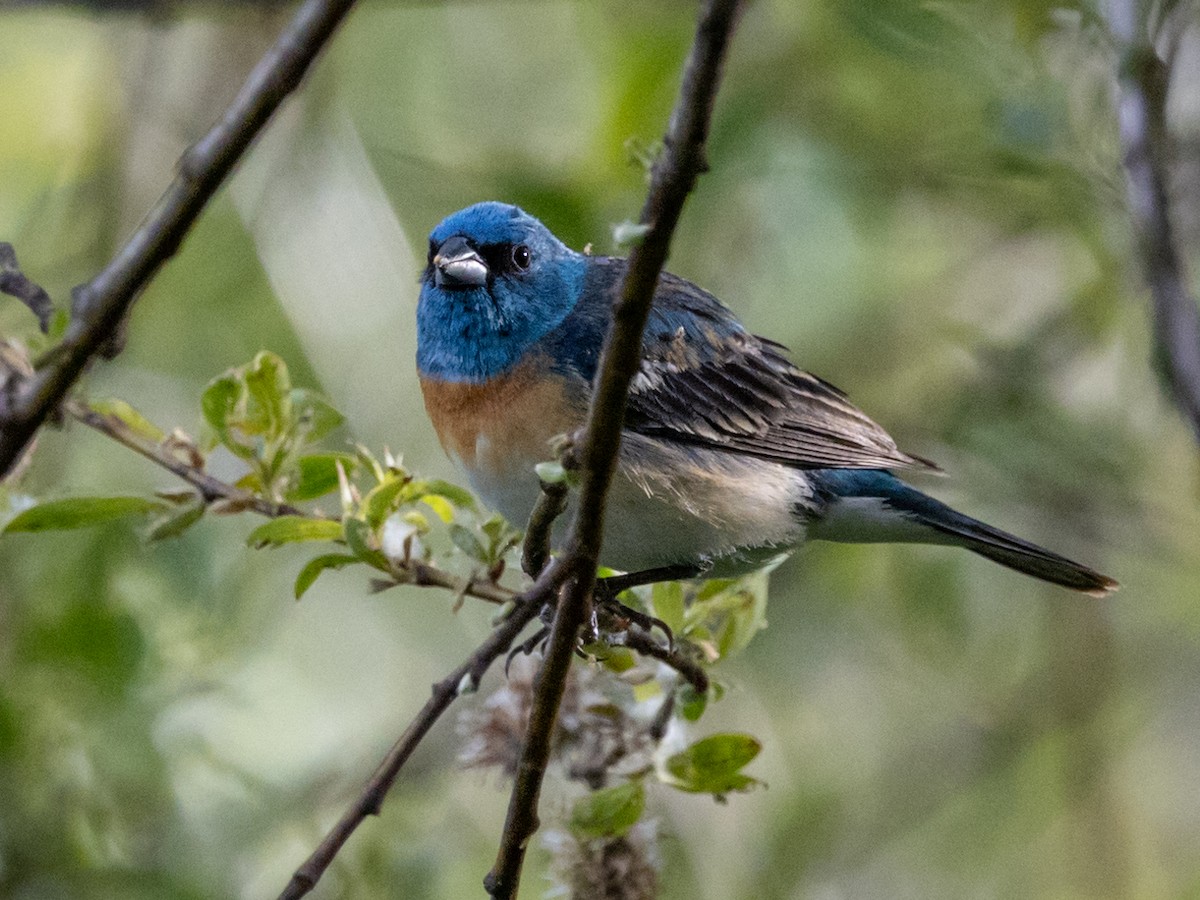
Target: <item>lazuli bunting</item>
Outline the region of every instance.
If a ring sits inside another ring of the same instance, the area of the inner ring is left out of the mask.
[[[630,389],[617,472],[609,498],[601,562],[628,573],[670,566],[716,577],[745,573],[811,539],[853,542],[909,542],[960,546],[1027,575],[1096,596],[1115,590],[1116,581],[1077,563],[956,511],[897,479],[892,470],[937,468],[898,449],[892,438],[832,385],[793,366],[778,343],[753,335],[716,298],[682,278],[662,273],[643,340],[643,361]],[[427,410],[443,446],[484,501],[517,524],[526,522],[540,491],[534,465],[552,456],[551,441],[582,426],[624,259],[579,254],[566,247],[541,222],[514,206],[489,201],[460,210],[432,231],[417,311],[419,376]]]

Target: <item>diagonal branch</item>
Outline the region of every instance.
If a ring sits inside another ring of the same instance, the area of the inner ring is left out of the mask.
[[[631,253],[599,364],[597,381],[580,450],[582,478],[579,506],[570,526],[562,566],[570,572],[557,607],[546,656],[534,689],[530,720],[495,864],[483,883],[492,898],[512,898],[516,895],[527,844],[538,826],[537,805],[551,747],[553,729],[579,630],[587,618],[601,546],[607,492],[614,476],[629,385],[640,363],[641,341],[657,281],[667,256],[672,235],[686,199],[700,174],[706,171],[705,144],[723,61],[741,8],[741,0],[705,0],[664,144],[664,152],[655,165],[641,222],[649,228],[642,242]]]
[[[1156,354],[1175,400],[1200,440],[1200,309],[1188,286],[1188,279],[1175,241],[1167,181],[1169,150],[1166,107],[1171,71],[1168,64],[1156,52],[1150,36],[1149,4],[1135,0],[1108,0],[1108,22],[1122,56],[1119,70],[1117,109],[1130,206],[1142,267],[1152,295]]]
[[[220,480],[170,453],[161,443],[153,443],[144,439],[118,417],[102,413],[77,400],[67,400],[62,407],[69,416],[112,439],[171,472],[195,488],[206,504],[219,500],[227,501],[238,509],[249,510],[269,518],[287,515],[313,517],[308,513],[290,504],[271,501]]]
[[[317,519],[328,517],[282,502],[276,502],[244,490],[213,476],[176,456],[162,444],[145,440],[117,416],[104,414],[77,400],[68,400],[64,405],[65,412],[78,421],[116,441],[192,485],[206,504],[223,503],[227,511],[250,511],[266,517],[295,516]],[[404,563],[394,563],[392,574],[398,581],[385,583],[387,587],[404,584],[426,587],[438,587],[496,604],[513,602],[514,592],[487,578],[475,577],[461,578],[441,568],[419,560],[412,560]]]
[[[105,352],[137,296],[167,260],[172,257],[210,199],[282,102],[299,84],[311,64],[353,5],[353,0],[306,0],[272,47],[260,61],[222,118],[179,160],[177,176],[146,219],[104,270],[73,292],[72,320],[62,341],[42,361],[35,376],[21,386],[0,413],[0,476],[6,474],[43,422],[51,416],[92,359]]]

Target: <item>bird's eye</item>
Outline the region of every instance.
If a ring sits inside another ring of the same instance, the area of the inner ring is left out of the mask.
[[[527,270],[531,262],[531,254],[527,245],[521,244],[517,244],[512,248],[511,257],[513,265],[519,270]]]

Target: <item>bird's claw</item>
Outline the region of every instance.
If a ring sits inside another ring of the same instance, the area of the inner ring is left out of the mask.
[[[673,652],[675,648],[675,642],[672,629],[662,620],[654,616],[639,611],[619,602],[614,597],[598,598],[598,606],[604,609],[611,616],[618,619],[623,619],[632,624],[636,625],[649,634],[656,628],[665,636],[668,649]]]

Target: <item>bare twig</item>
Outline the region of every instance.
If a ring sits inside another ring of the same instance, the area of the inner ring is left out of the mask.
[[[40,329],[44,333],[48,330],[50,319],[54,309],[52,301],[46,291],[28,279],[20,270],[14,249],[11,244],[0,242],[0,292],[15,297],[25,304],[37,316]]]
[[[1156,52],[1149,28],[1150,5],[1138,0],[1108,0],[1108,22],[1121,53],[1117,110],[1126,171],[1130,208],[1144,272],[1152,294],[1156,353],[1174,398],[1200,440],[1200,309],[1190,290],[1182,259],[1175,243],[1167,181],[1169,150],[1166,108],[1171,69]]]
[[[550,558],[552,529],[553,523],[566,509],[568,492],[567,482],[548,483],[543,481],[539,498],[530,517],[522,549],[522,570],[533,579],[541,573]]]
[[[488,578],[476,575],[465,579],[432,565],[418,560],[413,560],[397,567],[402,583],[425,587],[440,587],[451,591],[459,597],[468,596],[498,605],[512,602],[516,596],[515,592]]]
[[[138,294],[176,250],[212,196],[280,104],[300,83],[309,66],[353,5],[353,0],[306,0],[269,52],[261,60],[219,122],[181,157],[177,176],[151,213],[103,271],[74,291],[71,322],[61,343],[39,362],[37,374],[18,389],[0,418],[0,476],[6,473],[44,421],[54,412],[91,360],[108,346]]]
[[[707,167],[704,148],[722,64],[742,4],[737,0],[705,0],[681,88],[664,143],[664,151],[653,169],[650,191],[640,219],[650,229],[631,254],[602,354],[580,455],[582,480],[579,505],[571,524],[562,564],[570,573],[559,601],[546,655],[535,688],[528,731],[510,801],[497,860],[484,882],[493,898],[515,898],[527,844],[538,826],[537,805],[549,755],[553,728],[579,629],[587,616],[601,544],[606,495],[614,473],[629,385],[640,363],[641,340],[658,277],[668,253],[670,240],[687,196],[698,177]]]
[[[76,420],[109,437],[174,474],[196,488],[202,499],[208,504],[216,500],[230,501],[235,508],[248,510],[272,518],[285,515],[317,517],[289,504],[271,501],[236,487],[210,475],[170,453],[162,444],[145,440],[118,417],[100,413],[79,400],[68,400],[62,405],[65,412]]]

